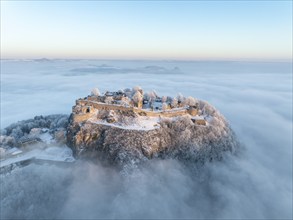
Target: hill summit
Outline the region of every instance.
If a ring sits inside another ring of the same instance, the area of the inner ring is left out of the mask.
[[[93,89],[90,95],[86,97],[78,99],[72,109],[72,113],[69,120],[69,124],[67,128],[67,144],[73,150],[75,157],[92,158],[102,160],[112,163],[121,165],[138,163],[145,160],[155,158],[177,158],[181,160],[200,161],[203,163],[208,160],[221,159],[224,151],[234,152],[238,145],[234,134],[225,118],[212,106],[207,102],[191,97],[185,97],[179,93],[176,97],[164,96],[159,96],[155,91],[145,92],[138,86],[116,91],[107,91],[101,95],[98,89]]]

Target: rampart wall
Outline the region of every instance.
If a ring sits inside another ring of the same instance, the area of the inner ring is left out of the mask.
[[[82,113],[78,114],[73,114],[73,120],[76,122],[82,122],[87,120],[94,114],[90,113]]]
[[[166,117],[171,117],[182,116],[188,114],[188,110],[187,109],[183,109],[171,111],[170,110],[164,111],[156,111],[158,112],[152,111],[147,111],[145,110],[132,107],[126,107],[118,105],[114,105],[103,103],[99,103],[91,101],[85,100],[77,100],[77,104],[84,106],[91,106],[99,110],[106,110],[108,111],[113,110],[117,110],[127,112],[132,111],[142,116],[159,117],[159,116]]]

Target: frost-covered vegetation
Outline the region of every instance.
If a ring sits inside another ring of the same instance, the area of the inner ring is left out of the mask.
[[[100,93],[98,88],[94,88],[91,92],[91,95],[84,99],[88,99],[90,96],[90,100],[94,100],[100,102],[108,104],[115,104],[121,105],[127,107],[136,107],[149,110],[155,111],[162,110],[164,111],[172,109],[198,105],[198,100],[190,96],[185,98],[180,92],[176,97],[164,96],[159,96],[155,90],[150,91],[146,92],[139,86],[134,86],[132,89],[128,88],[116,91],[117,92],[111,92],[107,91],[103,94]]]
[[[56,114],[58,115],[40,116],[36,116],[32,119],[25,120],[14,123],[10,125],[2,130],[1,131],[1,138],[0,147],[5,148],[12,147],[20,145],[19,144],[18,142],[22,139],[26,137],[34,137],[34,132],[38,129],[49,129],[50,133],[52,134],[56,134],[60,130],[65,130],[68,124],[68,115]]]
[[[72,150],[66,146],[66,129],[68,125],[68,115],[59,115],[37,116],[32,119],[20,121],[16,123],[12,124],[1,131],[0,141],[0,158],[1,162],[0,167],[0,173],[7,173],[21,165],[37,161],[71,162],[75,161],[72,155]]]

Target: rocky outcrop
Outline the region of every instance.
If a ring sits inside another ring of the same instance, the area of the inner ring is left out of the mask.
[[[74,153],[77,157],[88,158],[94,158],[116,164],[122,164],[125,162],[129,162],[136,159],[141,160],[153,157],[153,154],[161,150],[161,142],[159,130],[150,130],[146,131],[142,130],[136,130],[122,129],[117,127],[106,125],[97,124],[89,122],[85,122],[84,124],[70,124],[67,131],[67,143],[72,149]]]
[[[109,124],[101,124],[88,120],[83,122],[75,121],[73,115],[71,115],[67,132],[67,143],[72,149],[77,158],[91,158],[95,160],[100,160],[119,165],[134,164],[153,158],[175,158],[184,161],[192,161],[200,163],[204,163],[205,161],[218,160],[222,158],[224,152],[234,152],[238,147],[238,143],[233,132],[225,119],[219,112],[206,102],[199,103],[205,106],[205,110],[207,114],[207,124],[197,123],[192,116],[188,115],[169,118],[160,118],[159,127],[149,130],[132,129],[114,126]]]

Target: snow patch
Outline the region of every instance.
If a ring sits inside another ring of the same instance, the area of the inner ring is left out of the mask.
[[[105,120],[93,119],[94,118],[87,120],[92,123],[99,124],[116,127],[118,128],[132,130],[151,130],[156,129],[160,127],[159,123],[160,119],[159,117],[151,117],[145,116],[141,116],[137,118],[136,119],[133,124],[125,124],[119,123],[113,122],[115,123],[109,123]]]

